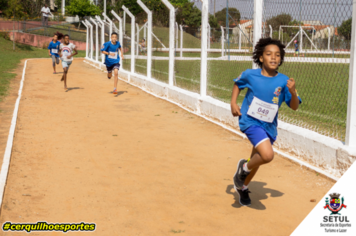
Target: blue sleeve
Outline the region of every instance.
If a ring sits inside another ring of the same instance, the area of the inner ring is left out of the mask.
[[[108,44],[106,43],[105,42],[102,46],[101,51],[106,51],[107,53],[108,48]]]
[[[50,42],[48,46],[48,49],[51,49],[51,46],[52,42]]]
[[[120,42],[118,42],[118,43],[118,47],[120,50],[121,46]]]
[[[292,98],[291,92],[290,94],[288,87],[286,85],[284,88],[285,97],[284,95],[284,99],[285,103],[289,106],[287,107],[290,107],[290,103]],[[299,104],[303,103],[302,102],[302,101],[299,95],[298,94],[297,90],[296,90],[299,101]]]
[[[249,72],[245,71],[241,73],[240,76],[233,80],[237,86],[238,86],[240,90],[242,90],[248,86],[248,73]]]

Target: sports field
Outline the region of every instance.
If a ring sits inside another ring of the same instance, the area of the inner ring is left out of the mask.
[[[347,98],[348,88],[349,64],[323,63],[302,63],[284,62],[279,71],[296,80],[296,85],[298,92],[304,102],[297,112],[292,111],[284,103],[280,111],[280,118],[285,121],[311,129],[323,134],[328,135],[343,141],[346,130]],[[225,102],[230,103],[233,79],[237,77],[244,71],[252,67],[252,61],[242,61],[208,60],[208,86],[207,91],[209,95]],[[200,93],[200,60],[175,60],[175,82],[177,86],[191,91]],[[168,60],[153,60],[152,65],[152,77],[168,84]],[[146,75],[147,71],[147,61],[143,59],[136,59],[136,64],[135,68],[136,72],[141,74]],[[130,70],[130,64],[124,64],[124,68]],[[241,104],[244,96],[239,96],[239,101]]]
[[[10,166],[0,218],[2,222],[30,222],[45,221],[54,223],[71,222],[87,222],[96,224],[94,235],[169,235],[173,234],[196,235],[289,235],[299,224],[331,187],[335,183],[277,155],[272,163],[262,167],[250,187],[252,203],[251,207],[240,207],[233,186],[232,179],[238,160],[249,156],[251,147],[249,142],[223,129],[172,104],[150,95],[124,82],[119,81],[118,95],[111,94],[113,81],[106,78],[105,74],[85,63],[80,59],[75,59],[69,71],[68,84],[69,89],[66,93],[60,80],[62,74],[52,75],[51,59],[35,59],[28,61],[23,92],[20,104]],[[16,71],[18,76],[12,81],[6,101],[0,103],[0,108],[6,107],[0,117],[1,130],[8,130],[11,117],[21,75],[22,64]],[[0,149],[4,151],[8,132],[1,132]],[[63,235],[63,233],[50,233],[34,232],[30,235]],[[87,234],[82,232],[70,232],[74,235]],[[29,235],[23,231],[17,235]],[[11,234],[1,231],[1,235]]]

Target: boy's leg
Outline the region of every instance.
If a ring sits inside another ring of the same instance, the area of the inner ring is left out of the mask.
[[[274,153],[271,142],[269,139],[267,139],[262,142],[255,148],[257,151],[252,157],[250,161],[247,164],[247,168],[250,170],[252,170],[259,167],[261,165],[266,164],[272,161],[274,157]]]
[[[112,78],[112,74],[113,66],[106,66],[108,74],[107,75],[108,79],[111,79]]]
[[[55,62],[56,60],[54,55],[51,55],[52,63],[53,68],[54,72],[55,74],[56,72]]]
[[[112,68],[114,72],[114,87],[113,94],[117,94],[117,90],[118,76],[118,71],[120,67],[120,64],[118,63],[114,65],[113,66]]]
[[[68,72],[69,68],[69,65],[66,63],[68,62],[62,61],[63,69],[63,75],[61,79],[61,81],[64,81],[64,88],[66,91],[67,87],[67,83],[66,85]]]
[[[116,67],[114,70],[114,89],[118,88],[117,87],[118,79],[118,70]]]
[[[251,171],[245,180],[243,185],[240,190],[238,187],[237,189],[236,182],[235,184],[234,182],[234,187],[239,196],[239,203],[243,206],[247,206],[251,204],[251,200],[249,196],[250,191],[248,189],[248,185],[258,170],[258,167],[252,170]],[[253,148],[251,153],[250,160],[257,152],[258,151],[254,148]],[[236,176],[233,177],[236,178]],[[235,182],[235,180],[233,181]]]
[[[245,186],[249,186],[248,185],[251,181],[257,172],[259,168],[259,167],[252,169],[250,173],[246,178],[245,182],[244,183]],[[255,148],[253,148],[251,154],[250,158],[249,162],[257,152],[257,149]]]
[[[260,165],[265,164],[273,160],[274,154],[273,150],[272,145],[275,139],[269,137],[266,131],[262,128],[258,126],[252,126],[244,131],[244,132],[254,147],[255,151],[252,152],[251,156],[249,163],[245,159],[241,159],[238,164],[236,172],[234,176],[234,183],[235,189],[242,189],[248,176],[249,176],[252,170],[258,168]],[[258,171],[254,170],[251,177],[248,179],[248,183],[252,179],[253,175]]]

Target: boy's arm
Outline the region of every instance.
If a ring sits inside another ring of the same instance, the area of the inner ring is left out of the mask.
[[[50,54],[51,49],[48,49],[49,56],[51,56],[51,52]]]
[[[60,48],[58,53],[61,58],[62,58],[62,48],[61,50]]]
[[[237,104],[237,102],[236,104],[238,96],[240,92],[240,91],[239,87],[238,87],[235,82],[233,88],[232,92],[231,103],[231,109],[232,115],[236,117],[237,116],[241,116],[240,108]]]
[[[108,55],[115,56],[115,54],[114,53],[110,53],[106,51],[102,51],[103,54]]]
[[[73,54],[70,56],[74,56],[78,54],[76,47],[72,50],[74,50],[74,54]]]
[[[293,78],[290,78],[287,83],[287,86],[292,96],[290,103],[290,108],[294,110],[297,110],[299,106],[299,104],[300,102],[298,97],[297,94],[295,87],[295,82]]]

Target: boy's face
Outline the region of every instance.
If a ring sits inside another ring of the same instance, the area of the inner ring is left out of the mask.
[[[56,35],[54,35],[53,38],[54,41],[57,41],[58,36]]]
[[[115,34],[114,33],[111,37],[111,41],[113,42],[117,42],[117,35]]]
[[[64,38],[64,42],[67,44],[69,44],[69,37],[67,36],[65,37]]]
[[[266,46],[262,56],[261,55],[260,60],[263,64],[263,67],[270,70],[277,70],[278,67],[281,61],[281,57],[279,47],[275,45],[270,45]]]

